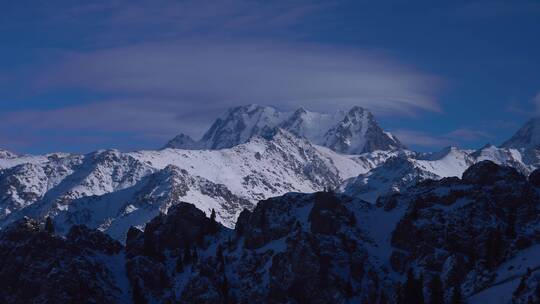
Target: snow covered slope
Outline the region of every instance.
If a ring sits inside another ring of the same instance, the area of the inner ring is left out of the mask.
[[[378,197],[389,192],[399,192],[423,180],[455,176],[459,177],[470,165],[482,160],[489,160],[514,167],[524,174],[530,173],[535,167],[524,163],[520,150],[490,146],[474,151],[451,147],[435,153],[417,153],[405,150],[378,151],[356,155],[341,155],[328,148],[315,145],[284,130],[268,130],[264,136],[253,136],[245,143],[227,149],[211,150],[191,150],[171,149],[140,151],[125,153],[113,150],[98,151],[85,155],[55,153],[43,156],[21,156],[6,152],[0,160],[2,167],[0,171],[0,227],[25,215],[36,217],[56,216],[59,231],[66,231],[73,224],[84,224],[106,231],[114,237],[122,238],[130,225],[140,226],[181,199],[189,201],[207,213],[214,208],[217,212],[217,219],[229,227],[233,226],[239,213],[245,208],[252,209],[257,201],[289,192],[311,192],[327,188],[338,188],[347,194],[375,203]]]
[[[233,226],[243,208],[252,209],[257,201],[289,192],[311,192],[329,188],[337,188],[347,194],[375,203],[379,196],[392,192],[401,192],[421,181],[461,175],[472,164],[485,160],[513,167],[526,176],[540,165],[540,150],[530,148],[536,133],[534,123],[525,126],[503,147],[487,146],[475,151],[450,147],[434,153],[418,153],[405,150],[395,138],[380,129],[370,113],[356,106],[349,111],[332,114],[313,113],[301,108],[292,113],[280,112],[272,108],[253,105],[231,109],[224,117],[217,120],[201,141],[194,141],[186,135],[178,135],[170,145],[184,145],[191,150],[173,148],[125,153],[113,150],[98,151],[84,155],[56,153],[39,156],[23,155],[0,150],[0,228],[26,215],[39,218],[49,215],[57,218],[58,231],[66,231],[71,225],[85,224],[105,231],[120,239],[131,225],[142,227],[148,220],[181,200],[189,201],[208,214],[215,208],[218,221],[229,227]]]
[[[508,140],[500,146],[506,148],[523,149],[535,149],[540,148],[540,118],[534,118],[530,120],[523,126]]]
[[[19,155],[9,151],[0,149],[0,169],[9,168],[20,164],[29,163],[40,163],[47,162],[50,157],[60,157],[65,155],[60,153],[36,156],[32,155]]]
[[[337,186],[347,179],[370,170],[378,161],[369,161],[336,153],[327,148],[317,146],[286,131],[277,129],[262,136],[254,136],[247,142],[229,149],[213,150],[192,150],[166,149],[158,151],[140,151],[125,153],[113,150],[98,151],[85,155],[68,154],[40,157],[23,157],[28,163],[15,158],[3,163],[11,166],[0,171],[0,188],[2,194],[0,206],[0,227],[23,216],[42,217],[47,215],[57,217],[58,231],[67,231],[70,225],[81,224],[99,228],[116,237],[123,237],[130,226],[141,226],[160,212],[166,212],[171,205],[181,200],[188,200],[207,213],[214,209],[217,213],[217,219],[229,227],[233,226],[239,213],[245,208],[252,209],[257,201],[289,192],[311,192]]]
[[[439,179],[439,176],[427,170],[422,169],[414,159],[402,156],[390,158],[380,166],[368,172],[348,180],[340,186],[340,190],[348,195],[360,198],[369,202],[375,203],[379,196],[392,192],[398,192],[423,180],[428,179]]]
[[[526,177],[513,168],[501,166],[489,161],[483,161],[467,168],[462,177],[420,183],[400,193],[383,196],[376,205],[335,192],[291,193],[261,201],[252,211],[243,210],[233,231],[224,227],[192,204],[180,201],[171,207],[166,215],[160,214],[147,222],[144,232],[134,227],[129,229],[124,246],[100,232],[81,226],[73,226],[65,236],[57,234],[41,222],[23,217],[0,232],[0,279],[6,288],[0,289],[0,303],[33,303],[45,298],[61,303],[88,301],[98,303],[340,303],[424,303],[420,299],[439,298],[438,304],[457,295],[465,300],[459,303],[540,303],[540,241],[538,237],[540,226],[540,169]],[[169,184],[163,180],[182,179],[182,172],[169,166],[166,173],[153,176],[148,183]],[[26,292],[25,286],[35,286],[35,292]],[[60,285],[66,292],[57,292]]]
[[[464,171],[472,165],[485,160],[490,160],[497,164],[513,167],[523,174],[528,175],[535,169],[540,167],[540,163],[530,163],[525,161],[526,156],[522,155],[523,151],[511,148],[498,148],[489,144],[478,150],[464,150],[454,147],[445,148],[438,152],[432,153],[418,153],[404,150],[395,154],[386,153],[388,159],[374,166],[372,170],[346,181],[340,186],[340,190],[350,195],[375,203],[379,196],[392,192],[399,192],[421,181],[429,179],[440,179],[446,177],[461,177]]]
[[[200,141],[196,142],[187,136],[182,134],[167,143],[166,148],[211,149],[218,149],[229,148],[246,142],[253,136],[266,134],[276,128],[284,129],[300,137],[306,138],[316,144],[328,147],[335,151],[346,154],[359,154],[379,150],[390,151],[404,148],[397,138],[381,129],[370,112],[360,107],[354,107],[347,112],[338,111],[333,114],[327,114],[311,112],[301,108],[293,112],[280,112],[274,108],[254,105],[231,108],[224,116],[216,120]]]

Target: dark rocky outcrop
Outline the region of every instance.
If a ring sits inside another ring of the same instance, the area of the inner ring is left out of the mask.
[[[381,200],[396,206],[406,206],[406,212],[396,227],[392,235],[392,244],[397,250],[392,255],[392,263],[394,270],[402,273],[411,267],[421,268],[430,273],[444,273],[445,284],[452,286],[463,283],[463,293],[471,294],[486,287],[494,279],[493,272],[497,267],[523,249],[539,241],[536,230],[529,228],[540,219],[539,209],[540,196],[531,183],[513,168],[499,166],[489,161],[484,161],[470,167],[463,175],[463,180],[445,180],[422,183],[402,195],[389,197]]]
[[[529,175],[529,181],[533,186],[538,187],[540,188],[540,169],[538,169],[534,171]]]
[[[481,161],[467,170],[461,179],[425,180],[401,192],[381,197],[375,206],[361,200],[328,191],[311,194],[292,193],[262,201],[251,211],[243,210],[233,231],[215,222],[215,212],[210,218],[192,204],[180,202],[150,221],[143,230],[132,227],[127,234],[125,247],[98,231],[75,225],[66,236],[58,236],[45,229],[43,224],[26,218],[13,224],[0,232],[0,303],[68,302],[101,303],[385,303],[396,303],[399,299],[421,299],[431,295],[433,282],[437,282],[437,298],[468,297],[497,285],[502,280],[521,280],[513,295],[515,303],[540,300],[535,290],[540,283],[534,269],[510,278],[498,277],[502,266],[522,252],[540,244],[539,190],[534,172],[528,179],[513,169]]]
[[[475,164],[470,167],[464,172],[462,177],[463,181],[469,183],[482,185],[486,185],[493,184],[499,181],[505,181],[510,182],[512,181],[521,182],[525,180],[525,177],[516,170],[515,168],[503,166],[500,166],[489,160],[485,160]]]
[[[226,228],[209,218],[192,204],[182,202],[170,208],[167,215],[162,214],[147,223],[143,232],[135,228],[130,228],[126,241],[126,250],[128,255],[126,267],[129,280],[132,286],[144,286],[147,299],[164,300],[172,300],[176,297],[168,291],[173,287],[174,279],[171,275],[167,265],[168,260],[182,259],[185,252],[189,252],[190,258],[197,251],[208,247],[211,241],[208,239],[214,237]]]
[[[247,210],[241,213],[235,232],[222,227],[208,233],[206,227],[213,221],[189,204],[181,203],[167,214],[159,216],[147,225],[144,233],[134,229],[130,230],[127,240],[128,264],[128,274],[131,284],[145,286],[145,299],[159,302],[178,301],[185,303],[325,303],[332,301],[345,304],[352,296],[370,302],[378,300],[384,286],[388,287],[389,281],[378,273],[378,267],[370,262],[368,253],[363,245],[369,242],[357,224],[353,208],[366,203],[361,208],[369,209],[367,203],[331,193],[291,194],[263,201],[251,212]],[[170,271],[167,266],[182,259],[180,271]],[[197,258],[186,256],[186,252],[197,253]],[[152,250],[146,249],[149,241],[155,245]],[[204,237],[202,243],[199,236],[202,230]],[[180,277],[183,283],[177,286]]]
[[[110,268],[107,261],[115,255],[121,254],[122,248],[121,244],[100,232],[77,226],[73,227],[66,238],[60,237],[46,232],[40,223],[25,217],[11,225],[0,233],[0,280],[2,287],[0,291],[0,303],[110,303],[122,301],[122,292],[116,281],[114,270]]]

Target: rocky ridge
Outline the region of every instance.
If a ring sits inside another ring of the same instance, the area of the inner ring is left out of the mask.
[[[98,231],[76,226],[65,236],[55,235],[36,222],[25,217],[0,231],[0,256],[7,257],[10,263],[0,264],[0,274],[12,291],[20,289],[24,274],[11,271],[24,263],[11,254],[15,250],[34,252],[32,248],[67,248],[68,252],[60,254],[54,250],[44,254],[30,254],[31,262],[25,271],[43,271],[43,265],[56,265],[55,273],[65,274],[34,282],[36,292],[31,298],[48,297],[46,284],[53,284],[85,281],[85,297],[95,302],[105,299],[128,303],[250,303],[254,302],[277,303],[393,303],[409,300],[420,292],[428,300],[434,291],[431,283],[438,278],[443,286],[443,298],[449,299],[457,292],[470,303],[486,303],[494,291],[501,303],[527,303],[540,300],[534,291],[540,284],[540,276],[535,273],[540,267],[540,240],[537,236],[540,229],[540,171],[534,171],[528,178],[514,168],[501,166],[489,161],[482,161],[466,170],[462,177],[423,181],[405,191],[381,197],[375,205],[344,195],[331,192],[320,192],[312,194],[292,193],[259,202],[252,211],[246,210],[241,213],[234,230],[226,228],[191,204],[179,202],[147,223],[145,229],[131,228],[127,234],[125,247]],[[67,271],[74,262],[82,270],[89,265],[100,270],[89,275]],[[0,293],[4,303],[15,303],[27,295],[11,293]],[[111,257],[124,262],[125,269],[109,269]],[[62,299],[72,299],[74,294],[61,294]],[[127,287],[121,278],[127,278]]]

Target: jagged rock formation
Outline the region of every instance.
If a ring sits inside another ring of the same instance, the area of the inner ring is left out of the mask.
[[[395,154],[385,153],[386,159],[369,171],[347,180],[340,186],[340,190],[347,194],[375,203],[378,197],[385,194],[403,191],[421,181],[429,179],[441,179],[447,177],[459,177],[473,164],[487,160],[492,161],[497,164],[513,167],[521,173],[527,175],[537,168],[540,163],[528,162],[518,150],[507,148],[498,148],[492,145],[487,145],[477,150],[464,150],[453,147],[445,148],[438,152],[432,153],[417,153],[409,151],[401,151]]]
[[[141,151],[126,153],[113,150],[97,151],[86,155],[64,154],[4,159],[5,168],[0,169],[0,227],[26,216],[41,218],[48,216],[54,217],[59,232],[66,233],[72,225],[82,224],[105,231],[115,238],[123,240],[130,225],[143,227],[145,223],[180,200],[188,200],[207,213],[215,208],[217,220],[232,228],[242,209],[253,209],[255,203],[259,200],[293,191],[311,192],[330,187],[336,188],[346,179],[367,171],[375,165],[378,161],[367,161],[338,154],[330,150],[315,145],[286,131],[277,129],[262,136],[253,137],[246,143],[232,148],[213,151],[168,149],[157,151]]]
[[[424,181],[401,192],[381,197],[375,205],[340,194],[325,192],[310,194],[293,193],[259,202],[252,211],[246,210],[241,213],[234,230],[224,227],[192,204],[179,202],[170,207],[168,214],[161,214],[147,223],[143,231],[132,227],[127,234],[125,249],[117,242],[98,231],[76,226],[64,237],[53,235],[36,222],[25,218],[0,231],[0,257],[7,261],[0,264],[0,277],[8,288],[0,292],[0,299],[7,303],[52,297],[64,301],[75,301],[79,291],[91,302],[110,301],[121,303],[327,303],[396,303],[398,296],[406,297],[419,292],[428,299],[434,277],[440,278],[440,295],[448,300],[456,289],[470,303],[487,303],[494,292],[500,303],[526,303],[540,300],[535,291],[540,282],[538,254],[540,250],[540,191],[537,171],[526,177],[513,168],[482,161],[466,170],[462,178],[448,178]],[[21,293],[22,287],[31,284],[35,286],[69,285],[65,293],[51,294],[48,287],[35,288],[32,293]],[[124,269],[112,269],[113,261],[124,265]],[[28,274],[43,273],[40,277]]]
[[[370,112],[360,107],[353,107],[344,117],[339,123],[326,132],[323,145],[328,147],[333,150],[341,153],[350,154],[358,154],[372,152],[378,150],[383,150],[383,151],[404,149],[405,147],[400,143],[398,139],[389,133],[383,131],[379,126]]]
[[[530,120],[515,133],[510,139],[503,143],[501,147],[507,148],[520,149],[535,149],[540,148],[540,118],[534,118]]]
[[[221,303],[319,303],[338,302],[395,303],[395,295],[419,285],[421,274],[426,284],[439,276],[447,299],[458,290],[470,303],[503,302],[526,303],[540,301],[540,261],[539,216],[540,188],[538,120],[531,120],[501,147],[487,145],[475,151],[450,147],[434,153],[418,153],[405,150],[397,140],[379,128],[370,113],[358,107],[331,115],[299,110],[286,114],[267,107],[238,107],[216,122],[200,142],[181,134],[169,145],[189,148],[124,153],[113,150],[98,151],[84,155],[59,153],[36,156],[0,151],[0,279],[4,284],[0,296],[1,303],[80,302],[82,296],[90,302]],[[44,226],[26,216],[42,220],[48,216],[55,222]],[[314,192],[333,188],[335,192],[304,194],[287,192]],[[126,244],[126,249],[101,231]],[[412,283],[402,284],[406,273]],[[424,285],[425,297],[431,291]],[[60,293],[55,286],[65,286]]]
[[[129,303],[128,286],[122,283],[126,281],[123,263],[123,249],[121,244],[100,232],[90,230],[83,226],[73,226],[65,238],[54,235],[44,230],[37,221],[25,218],[16,222],[0,232],[0,281],[3,285],[0,289],[0,303]]]
[[[424,180],[429,179],[437,179],[441,177],[427,170],[423,169],[413,160],[407,157],[397,156],[388,159],[384,164],[364,174],[358,176],[347,181],[342,185],[340,190],[349,195],[361,198],[371,202],[375,202],[379,196],[394,192],[399,192]]]
[[[464,294],[471,297],[471,303],[483,303],[486,291],[512,275],[503,272],[514,272],[517,277],[527,270],[522,266],[518,269],[506,268],[505,263],[515,263],[519,265],[521,261],[512,259],[518,257],[521,252],[534,248],[539,241],[537,236],[540,220],[540,191],[533,182],[534,176],[529,180],[513,168],[499,166],[489,161],[483,161],[466,170],[461,180],[457,178],[447,178],[437,181],[425,181],[403,193],[387,196],[380,199],[378,203],[388,210],[404,208],[405,212],[392,234],[392,244],[394,248],[391,258],[392,268],[397,271],[404,272],[409,268],[420,269],[427,276],[440,273],[444,286],[451,287],[460,286]],[[508,299],[499,303],[509,303],[513,294],[502,294],[501,298]]]
[[[113,150],[98,151],[84,155],[55,153],[41,156],[21,155],[5,151],[0,156],[0,228],[26,215],[37,218],[54,217],[59,233],[67,233],[71,225],[84,224],[101,230],[122,241],[129,226],[143,227],[145,223],[180,200],[190,201],[207,214],[215,208],[217,220],[231,228],[244,208],[252,209],[259,200],[293,191],[310,192],[333,188],[353,196],[375,203],[378,197],[390,192],[400,192],[420,181],[461,175],[469,166],[483,160],[491,160],[498,164],[508,165],[527,175],[538,167],[538,150],[532,149],[499,148],[489,145],[475,151],[449,147],[435,153],[418,153],[401,149],[382,150],[356,155],[345,155],[311,142],[308,137],[318,142],[339,138],[349,142],[351,147],[361,147],[347,137],[335,137],[318,131],[324,129],[341,130],[350,129],[352,133],[343,131],[331,134],[354,134],[376,128],[376,123],[370,123],[372,115],[360,108],[353,108],[350,112],[331,115],[315,113],[300,109],[288,116],[269,108],[252,106],[236,108],[229,121],[243,121],[247,127],[239,131],[226,122],[217,129],[231,131],[226,133],[214,132],[211,138],[226,138],[248,142],[230,148],[217,150],[190,150],[170,149],[124,153]],[[280,122],[287,130],[265,127],[272,124],[268,121]],[[180,136],[179,141],[191,142],[186,136]],[[338,127],[332,128],[336,121],[340,122]]]
[[[181,133],[169,141],[164,147],[164,148],[168,148],[181,147],[184,149],[196,149],[200,148],[199,143],[194,140],[188,135]]]
[[[280,112],[273,108],[254,105],[231,108],[225,115],[217,120],[204,135],[200,141],[196,142],[182,134],[169,142],[165,147],[169,148],[192,149],[196,148],[203,149],[218,149],[229,148],[246,142],[254,136],[263,135],[278,127],[298,136],[305,138],[316,144],[328,147],[337,152],[347,154],[360,154],[379,150],[388,151],[403,149],[404,145],[395,137],[381,129],[370,112],[358,106],[352,108],[347,112],[337,112],[333,114],[325,114],[310,112],[302,108],[292,112]]]
[[[217,223],[191,204],[179,203],[172,207],[167,215],[160,215],[148,223],[143,231],[133,228],[129,230],[124,251],[121,245],[111,240],[102,233],[77,226],[65,237],[51,235],[34,222],[31,231],[21,228],[21,222],[16,222],[0,233],[0,248],[21,247],[20,243],[46,247],[50,255],[34,257],[34,264],[41,265],[48,262],[54,265],[61,258],[66,264],[96,259],[94,252],[104,252],[103,265],[93,265],[98,271],[92,276],[80,278],[73,274],[73,284],[92,287],[80,294],[88,301],[97,303],[101,301],[148,303],[251,303],[256,302],[279,303],[294,301],[314,303],[327,303],[332,300],[341,303],[356,299],[372,302],[390,297],[386,292],[391,286],[387,277],[370,257],[363,244],[372,243],[358,224],[355,213],[362,209],[370,209],[367,203],[327,193],[318,193],[313,195],[291,194],[261,202],[253,212],[244,211],[235,230],[231,230]],[[122,254],[126,269],[120,274],[128,277],[129,289],[121,289],[108,267],[108,255]],[[77,247],[75,251],[82,256],[65,254],[55,251],[53,242]],[[15,294],[5,303],[16,303],[27,298],[20,294]],[[0,274],[9,269],[22,266],[20,262],[9,266],[0,264]],[[36,234],[47,240],[40,243],[26,242]],[[38,288],[35,298],[49,298],[49,294]],[[13,290],[22,288],[17,277],[12,279]],[[53,276],[47,283],[52,285],[64,283]],[[57,271],[68,271],[63,262]],[[30,263],[28,270],[38,267]],[[125,300],[126,291],[132,297]],[[61,297],[67,301],[73,300],[67,296]],[[84,272],[84,264],[79,271]]]

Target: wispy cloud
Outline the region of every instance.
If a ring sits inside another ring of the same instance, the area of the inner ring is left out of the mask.
[[[32,70],[19,67],[10,72],[9,76],[0,74],[0,85],[7,87],[16,83],[17,90],[31,97],[48,94],[65,98],[57,104],[72,104],[55,109],[10,111],[0,116],[0,131],[13,132],[15,127],[22,139],[30,137],[24,135],[38,130],[65,131],[69,128],[87,132],[123,132],[161,142],[181,131],[199,137],[215,117],[229,107],[241,104],[256,103],[289,109],[301,106],[317,111],[332,111],[358,105],[369,108],[377,115],[399,116],[442,111],[437,99],[444,80],[403,62],[385,50],[324,45],[306,42],[310,32],[302,30],[308,23],[311,32],[321,26],[319,21],[326,17],[320,12],[340,4],[314,1],[297,1],[277,2],[234,0],[218,1],[117,1],[96,1],[91,4],[46,3],[34,5],[36,25],[51,31],[59,28],[72,27],[77,29],[77,48],[40,49],[40,61],[32,63]],[[83,103],[75,97],[85,93],[101,97]],[[60,31],[63,37],[71,35],[70,31]],[[64,96],[75,96],[72,103]]]
[[[54,141],[58,138],[47,135],[74,130],[81,132],[121,133],[150,140],[155,148],[180,131],[196,137],[201,136],[215,118],[231,106],[253,103],[271,105],[285,110],[303,106],[309,109],[327,112],[359,105],[369,108],[378,115],[402,116],[423,111],[440,111],[436,93],[444,82],[437,77],[417,70],[386,54],[369,50],[330,47],[313,44],[264,41],[204,42],[190,40],[181,42],[139,44],[81,52],[56,52],[42,69],[20,74],[31,92],[46,93],[78,90],[107,97],[83,103],[76,99],[59,108],[11,111],[0,115],[0,131],[19,134],[19,143],[26,138],[28,142],[36,141],[27,135],[38,132]],[[10,146],[7,141],[0,144]]]
[[[95,102],[84,104],[76,104],[54,109],[46,109],[22,110],[0,113],[0,146],[20,151],[39,146],[43,149],[56,150],[58,146],[65,145],[79,147],[74,151],[85,151],[99,147],[107,148],[114,147],[124,149],[133,149],[142,147],[157,148],[182,129],[191,134],[207,127],[210,116],[219,114],[210,110],[208,116],[190,110],[190,115],[183,115],[182,107],[174,102],[161,101],[156,105],[152,101],[140,99],[110,99],[99,102]]]
[[[99,50],[90,52],[68,54],[59,62],[54,63],[36,78],[36,82],[42,89],[77,88],[134,96],[143,96],[156,101],[173,98],[183,105],[221,108],[235,104],[252,103],[271,104],[284,107],[306,106],[313,109],[346,108],[355,105],[363,105],[377,112],[393,112],[398,114],[417,110],[440,111],[435,95],[443,82],[436,77],[422,72],[403,64],[388,56],[367,50],[332,48],[316,45],[252,41],[228,43],[200,43],[191,41],[171,44],[145,44]]]
[[[221,1],[197,0],[176,1],[172,0],[140,0],[136,1],[122,0],[99,0],[90,2],[84,1],[61,1],[34,3],[30,6],[23,3],[14,3],[6,8],[7,14],[0,13],[0,29],[18,30],[26,25],[14,17],[30,13],[33,17],[31,22],[44,29],[53,30],[67,26],[76,30],[78,45],[87,48],[124,45],[152,41],[166,41],[172,39],[203,36],[216,38],[249,37],[266,37],[275,36],[302,37],[306,32],[291,30],[291,28],[311,21],[314,25],[321,17],[319,13],[331,7],[337,6],[338,2],[298,0],[289,1],[225,0]],[[68,31],[62,35],[69,35]]]

